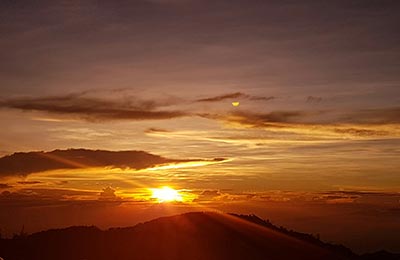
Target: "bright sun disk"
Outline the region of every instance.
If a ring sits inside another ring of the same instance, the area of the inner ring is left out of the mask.
[[[152,193],[152,198],[154,198],[158,200],[160,202],[167,202],[178,201],[182,201],[182,195],[176,190],[166,186],[165,187],[159,188],[151,189]]]

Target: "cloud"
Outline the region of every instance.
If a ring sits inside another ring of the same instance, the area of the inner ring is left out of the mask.
[[[389,107],[391,108],[371,109],[363,109],[351,111],[325,110],[297,110],[275,111],[264,113],[257,113],[249,111],[241,111],[225,114],[199,114],[200,116],[217,119],[228,119],[226,120],[241,122],[245,124],[251,124],[255,126],[262,126],[268,123],[291,123],[314,124],[327,125],[332,124],[400,124],[400,107]]]
[[[12,186],[6,183],[0,183],[0,189],[7,189],[12,188]]]
[[[222,193],[218,190],[203,190],[197,197],[194,201],[196,202],[205,201],[210,201],[214,200],[222,195]]]
[[[230,122],[256,127],[263,127],[270,123],[284,123],[293,122],[295,118],[299,118],[304,116],[304,113],[300,111],[275,111],[267,113],[255,113],[247,111],[241,111],[225,114],[199,114],[199,116],[211,119],[222,120]]]
[[[306,98],[306,102],[309,103],[319,103],[323,100],[322,97],[309,96]]]
[[[40,181],[19,181],[16,183],[24,185],[30,185],[43,183]]]
[[[100,205],[104,203],[122,203],[123,201],[118,198],[104,200],[98,199],[98,192],[94,191],[75,190],[63,189],[23,189],[11,192],[9,191],[4,191],[0,193],[0,207],[4,208],[7,207],[20,207],[24,208],[33,207],[56,206],[79,205],[83,206],[96,205]]]
[[[164,129],[159,128],[155,128],[151,127],[153,128],[149,128],[144,131],[146,134],[157,133],[167,133],[171,132],[171,131]]]
[[[365,136],[363,137],[372,136],[387,136],[391,134],[390,131],[382,130],[365,129],[361,128],[350,127],[346,128],[335,128],[334,127],[333,132],[340,134],[343,134],[355,136]]]
[[[120,198],[116,196],[115,191],[116,190],[111,187],[105,187],[102,192],[100,192],[99,196],[99,200],[113,201],[117,200],[121,199]]]
[[[346,136],[383,138],[381,137],[395,137],[400,136],[400,129],[398,124],[400,123],[400,108],[375,109],[371,109],[343,112],[327,110],[314,110],[273,111],[265,113],[256,113],[249,111],[238,111],[227,113],[213,114],[207,113],[197,115],[206,118],[221,121],[236,127],[258,128],[276,131],[291,132],[299,134],[305,134],[318,133],[323,135]]]
[[[86,93],[73,94],[62,96],[31,98],[19,98],[0,100],[0,108],[4,108],[17,109],[25,111],[36,111],[67,116],[73,116],[93,121],[100,120],[155,120],[168,119],[186,116],[187,113],[181,111],[163,110],[156,110],[161,107],[169,105],[165,103],[158,103],[154,101],[143,101],[132,98],[128,99],[109,99],[82,96]]]
[[[153,167],[160,164],[186,162],[191,160],[174,160],[155,155],[142,151],[111,151],[99,150],[77,149],[69,149],[67,150],[56,150],[49,152],[38,152],[16,153],[0,158],[0,176],[17,175],[23,175],[50,170],[65,169],[71,169],[97,167],[111,167],[122,168],[143,169]]]
[[[259,114],[239,112],[238,112],[234,114],[235,117],[239,117],[246,121],[248,123],[256,124],[261,123],[283,123],[292,122],[297,118],[304,117],[305,113],[300,111],[274,111],[269,113]]]
[[[274,97],[273,96],[267,97],[255,96],[251,96],[247,94],[240,92],[237,92],[233,93],[222,95],[211,97],[200,99],[196,100],[196,102],[217,102],[229,99],[246,99],[258,101],[268,101],[274,99]]]
[[[347,204],[351,203],[359,205],[375,205],[380,206],[384,205],[385,208],[390,209],[394,207],[397,207],[400,199],[400,193],[395,192],[358,191],[337,191],[315,192],[302,192],[290,191],[274,190],[258,192],[241,192],[212,190],[204,190],[199,192],[195,201],[198,203],[220,203],[239,202],[239,201],[247,203],[257,202],[266,203],[287,203],[306,204],[310,205],[315,204],[323,205],[336,204]]]
[[[237,93],[234,93],[222,95],[202,99],[198,99],[197,102],[216,102],[228,99],[233,99],[247,97],[247,95],[240,92],[235,92]]]
[[[329,204],[332,203],[350,203],[354,202],[368,204],[377,204],[375,205],[385,204],[390,207],[393,206],[397,206],[400,200],[400,192],[370,191],[366,191],[348,190],[346,191],[329,191],[322,193],[317,197],[313,200],[322,201]]]
[[[250,95],[249,100],[262,101],[269,101],[274,99],[276,98],[272,96],[266,97],[259,97],[255,96],[251,96]]]
[[[390,108],[372,109],[363,109],[348,113],[340,117],[338,120],[340,122],[348,123],[347,122],[363,124],[396,124],[400,123],[400,107],[388,107]]]

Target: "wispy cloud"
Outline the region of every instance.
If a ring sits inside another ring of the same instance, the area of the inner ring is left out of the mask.
[[[337,122],[339,123],[343,122],[344,123],[348,123],[371,124],[396,124],[400,123],[400,107],[388,107],[390,108],[368,109],[363,109],[347,113],[338,118]]]
[[[0,189],[5,189],[12,188],[12,186],[6,183],[0,183]]]
[[[135,99],[112,99],[98,98],[82,96],[82,94],[71,94],[71,95],[47,97],[35,97],[17,98],[0,100],[0,108],[16,109],[26,111],[36,111],[67,116],[71,116],[88,120],[155,120],[168,119],[186,116],[187,112],[172,110],[159,110],[160,107],[167,106],[165,104],[154,101],[146,101]]]
[[[306,102],[309,103],[320,103],[323,99],[322,97],[310,96],[309,95],[306,99]]]
[[[40,184],[43,182],[39,181],[19,181],[16,183],[24,185],[29,185]]]
[[[396,192],[368,191],[356,191],[358,190],[340,191],[312,192],[299,192],[275,190],[259,192],[240,192],[216,190],[204,190],[198,192],[195,202],[199,203],[222,202],[226,203],[239,201],[246,202],[271,202],[292,203],[325,204],[346,204],[350,203],[367,204],[371,205],[373,204],[378,205],[384,202],[387,208],[396,206],[400,197],[400,193]]]
[[[252,100],[267,101],[272,100],[276,97],[271,96],[267,97],[259,96],[253,96],[240,92],[236,92],[234,93],[233,93],[221,95],[205,98],[196,100],[198,102],[217,102],[225,100],[236,99],[247,99]]]
[[[198,114],[202,117],[215,120],[219,120],[233,126],[267,129],[276,131],[291,132],[302,134],[309,134],[316,133],[340,136],[375,137],[400,136],[400,109],[396,107],[395,108],[359,110],[346,112],[330,111],[295,110],[293,111],[273,111],[266,113],[256,113],[249,111],[240,111],[228,113],[212,114],[210,113]]]
[[[296,118],[302,118],[305,116],[303,111],[275,111],[267,113],[255,113],[248,111],[238,111],[240,112],[235,112],[223,114],[217,114],[205,113],[199,114],[199,116],[210,119],[219,120],[225,121],[231,123],[236,123],[241,125],[245,125],[253,127],[264,127],[276,123],[289,123],[294,122]]]
[[[157,133],[167,133],[171,132],[171,131],[164,129],[160,128],[156,128],[152,127],[150,128],[149,128],[144,131],[146,134]]]
[[[393,108],[373,109],[365,109],[350,111],[322,110],[297,110],[277,111],[273,111],[265,113],[257,113],[250,111],[241,111],[230,113],[224,115],[220,114],[212,115],[214,114],[201,114],[201,116],[218,119],[219,118],[223,118],[240,123],[253,125],[254,126],[264,126],[270,123],[292,123],[332,125],[337,124],[396,124],[400,123],[400,107],[391,107]]]
[[[119,204],[124,202],[114,194],[114,189],[105,188],[102,192],[94,191],[77,190],[69,189],[52,189],[44,188],[40,189],[36,188],[30,188],[28,189],[22,189],[15,191],[5,191],[0,194],[0,207],[4,208],[11,207],[19,207],[23,208],[32,207],[61,206],[76,205],[84,206],[93,205],[103,206],[110,203]]]

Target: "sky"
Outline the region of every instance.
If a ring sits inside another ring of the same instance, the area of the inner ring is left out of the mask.
[[[387,0],[300,1],[214,0],[57,1],[5,1],[0,2],[0,216],[2,234],[8,235],[18,231],[23,224],[28,232],[71,225],[94,224],[103,227],[130,225],[159,216],[188,211],[209,210],[256,214],[277,224],[305,232],[321,234],[322,239],[342,243],[360,252],[384,248],[399,252],[400,210],[400,35],[398,31],[400,2]],[[162,203],[152,196],[152,189],[168,186],[180,191],[182,201]]]

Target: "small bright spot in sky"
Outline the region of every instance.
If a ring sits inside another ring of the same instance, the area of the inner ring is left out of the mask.
[[[232,102],[232,104],[234,107],[238,107],[240,104],[240,102],[236,101],[234,102]]]

